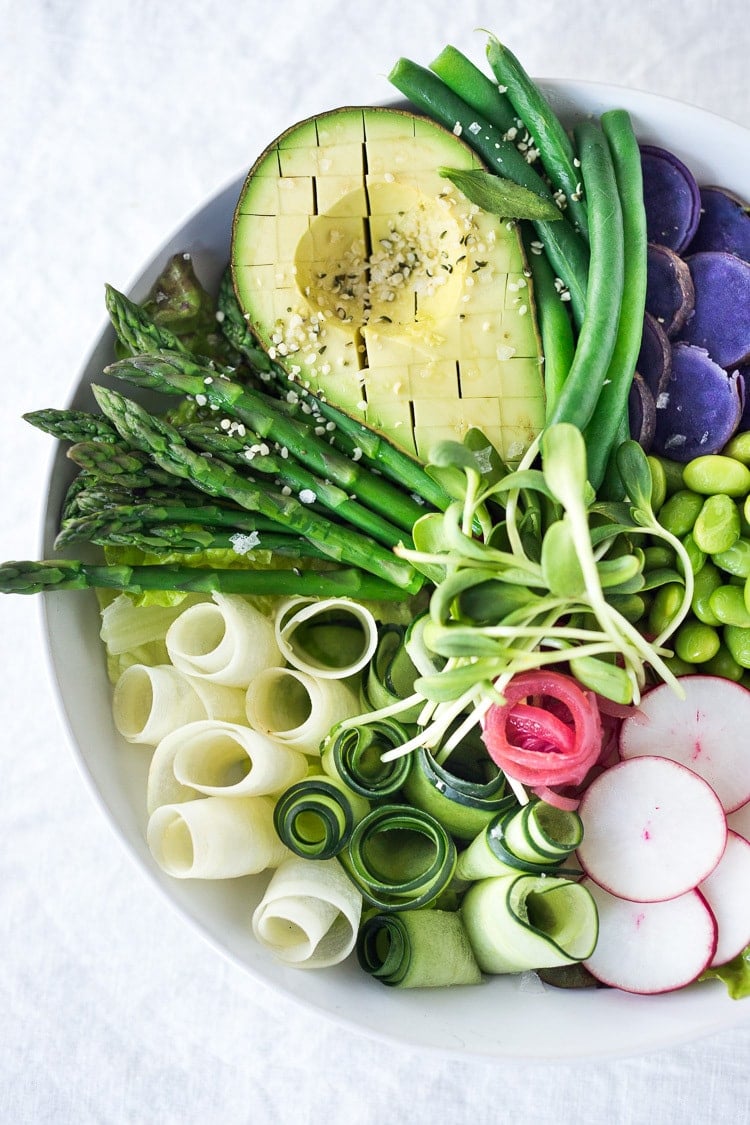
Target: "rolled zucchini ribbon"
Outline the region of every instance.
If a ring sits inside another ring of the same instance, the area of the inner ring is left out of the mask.
[[[362,897],[350,881],[336,860],[310,861],[292,855],[283,861],[274,873],[264,894],[252,915],[252,930],[257,940],[272,951],[285,964],[298,968],[324,968],[341,962],[354,950],[362,907]]]
[[[410,734],[403,724],[393,719],[364,721],[356,726],[335,726],[321,745],[321,763],[324,770],[332,777],[340,778],[351,790],[372,801],[381,800],[392,796],[402,788],[411,768],[408,755],[389,761],[381,761],[381,754],[408,741]]]
[[[147,827],[147,843],[157,864],[168,874],[177,878],[226,879],[257,873],[276,866],[290,854],[273,829],[273,801],[267,797],[234,797],[212,796],[157,807],[150,816]]]
[[[369,811],[370,805],[361,795],[348,788],[340,779],[321,774],[309,776],[288,788],[277,801],[274,810],[274,827],[280,839],[296,855],[311,860],[327,860],[339,854],[349,841],[356,826]]]
[[[542,875],[556,871],[581,842],[583,835],[583,827],[579,815],[574,811],[559,809],[536,798],[523,806],[498,815],[477,835],[459,857],[456,874],[459,880],[473,881],[490,877],[522,873]]]
[[[385,985],[404,988],[438,987],[479,983],[482,977],[460,915],[454,912],[433,909],[406,911],[399,913],[378,913],[365,920],[360,928],[356,948],[360,967]]]
[[[455,843],[440,823],[426,812],[406,806],[388,804],[376,806],[357,825],[346,848],[339,854],[339,859],[366,901],[383,910],[398,911],[415,909],[433,904],[450,882],[455,872],[457,853]]]
[[[561,877],[515,874],[480,880],[470,887],[463,900],[460,913],[480,970],[489,974],[515,973],[564,965],[584,960],[593,952],[598,937],[598,917],[595,903],[590,893],[583,885]]]
[[[358,697],[348,685],[340,680],[320,678],[293,668],[267,667],[248,684],[246,699],[246,717],[251,727],[288,746],[311,756],[319,756],[322,741],[337,722],[356,716],[360,710]]]
[[[114,686],[112,708],[115,725],[120,734],[130,743],[155,746],[167,735],[191,722],[207,718],[233,722],[243,721],[245,717],[245,698],[243,690],[214,683],[184,674],[169,664],[148,665],[134,662],[118,676]]]
[[[274,620],[275,640],[283,656],[292,667],[322,678],[343,679],[358,673],[368,665],[378,645],[378,627],[372,612],[357,602],[344,598],[320,599],[297,597],[285,600],[278,608]]]
[[[517,807],[516,797],[506,793],[506,780],[504,774],[493,767],[493,775],[487,780],[471,780],[456,773],[439,764],[431,752],[425,748],[419,748],[410,755],[411,764],[404,791],[410,803],[435,817],[451,834],[463,840],[472,840],[486,825],[500,814]]]
[[[414,683],[419,674],[406,645],[407,631],[405,627],[397,624],[386,624],[380,628],[376,647],[362,682],[361,695],[364,708],[369,711],[376,711],[398,703],[413,694]],[[412,707],[399,713],[402,723],[412,723],[417,720],[422,704],[418,703]]]
[[[224,686],[245,688],[261,670],[282,665],[284,661],[275,639],[273,623],[267,616],[255,608],[243,596],[214,593],[212,602],[203,602],[187,607],[170,626],[166,635],[166,645],[172,665],[184,674],[205,679]]]
[[[155,748],[149,768],[146,797],[149,816],[160,805],[181,803],[207,796],[244,797],[273,795],[304,777],[308,770],[308,760],[300,753],[281,745],[243,725],[216,720],[197,720],[185,724],[166,735]]]

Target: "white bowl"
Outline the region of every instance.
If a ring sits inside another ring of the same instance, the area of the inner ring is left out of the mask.
[[[251,935],[249,919],[266,883],[264,876],[212,882],[173,880],[157,869],[145,844],[145,787],[149,754],[124,742],[113,729],[110,694],[98,632],[98,613],[94,594],[63,592],[43,596],[51,664],[74,746],[95,795],[127,847],[186,920],[198,928],[212,946],[250,974],[325,1015],[351,1027],[379,1037],[452,1053],[508,1059],[556,1060],[624,1055],[681,1043],[749,1020],[750,1001],[730,1001],[721,983],[713,982],[651,998],[606,989],[569,991],[529,986],[525,978],[495,977],[476,987],[416,991],[389,989],[361,972],[353,958],[332,970],[302,971],[282,967]],[[606,85],[552,81],[543,84],[558,111],[568,120],[619,106],[630,111],[640,140],[665,144],[685,160],[700,182],[718,184],[750,196],[750,133],[736,124],[668,99]],[[209,284],[217,281],[228,257],[231,216],[240,186],[240,178],[209,200],[162,245],[130,289],[135,299],[143,298],[169,254],[189,249],[201,277]],[[62,453],[54,461],[43,533],[44,558],[51,554],[63,492],[72,470]],[[105,331],[83,370],[73,405],[93,408],[87,385],[101,380],[102,367],[111,357],[113,333]]]

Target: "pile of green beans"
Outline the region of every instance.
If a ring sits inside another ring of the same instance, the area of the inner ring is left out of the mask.
[[[720,454],[700,456],[683,465],[655,457],[650,457],[656,502],[654,507],[661,525],[680,539],[688,552],[696,581],[690,612],[668,641],[675,654],[668,663],[675,674],[702,673],[716,675],[750,686],[750,431],[736,435]],[[676,581],[656,588],[645,610],[642,626],[647,633],[657,635],[667,627],[681,601],[682,587]],[[677,566],[670,550],[661,545],[646,548],[646,567]]]
[[[591,486],[614,497],[622,495],[622,485],[610,471],[614,450],[628,434],[628,397],[640,348],[646,295],[647,239],[639,147],[628,112],[617,109],[577,122],[569,134],[551,104],[511,51],[490,34],[486,51],[491,79],[453,47],[447,46],[427,68],[401,57],[388,76],[392,84],[425,114],[463,138],[492,172],[558,204],[562,212],[558,220],[521,220],[545,362],[546,423],[571,422],[585,433]]]

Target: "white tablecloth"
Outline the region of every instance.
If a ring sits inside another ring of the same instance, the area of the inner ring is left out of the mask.
[[[534,4],[325,0],[244,4],[201,0],[157,4],[146,0],[0,0],[0,267],[1,353],[0,559],[35,557],[51,442],[19,420],[23,410],[65,403],[93,338],[104,323],[103,281],[124,287],[165,235],[207,195],[241,172],[283,127],[323,108],[390,97],[386,74],[399,54],[427,63],[449,41],[481,62],[484,45],[478,26],[496,30],[535,75],[604,80],[682,98],[750,126],[750,33],[745,0],[630,1],[615,8],[598,0],[538,0]],[[11,1125],[114,1123],[254,1123],[348,1121],[598,1123],[679,1125],[750,1120],[750,1007],[747,1026],[682,1047],[615,1061],[550,1066],[438,1057],[349,1032],[256,984],[213,951],[161,899],[123,848],[82,782],[57,711],[45,663],[39,607],[33,599],[4,598],[0,606],[2,734],[0,792],[0,1118]]]

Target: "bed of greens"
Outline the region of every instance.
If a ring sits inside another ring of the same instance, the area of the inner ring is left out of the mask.
[[[750,428],[745,385],[750,355],[750,208],[721,187],[701,186],[675,153],[639,142],[629,114],[616,106],[567,130],[509,48],[488,36],[486,72],[449,46],[427,67],[399,58],[388,77],[412,108],[346,107],[291,126],[253,165],[238,197],[229,261],[216,294],[204,289],[188,252],[171,257],[143,303],[106,286],[117,351],[92,390],[96,409],[37,409],[25,419],[64,444],[75,471],[60,513],[55,558],[0,565],[0,592],[97,591],[116,728],[137,754],[149,750],[147,843],[156,864],[175,879],[230,879],[266,872],[268,885],[248,925],[284,964],[312,970],[350,958],[381,983],[406,989],[480,983],[487,975],[532,972],[551,986],[661,993],[719,976],[735,999],[750,993],[750,769],[742,737],[750,718]]]

